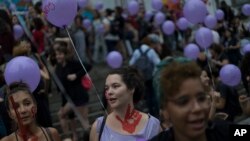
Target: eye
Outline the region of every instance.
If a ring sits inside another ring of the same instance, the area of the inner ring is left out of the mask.
[[[117,84],[116,84],[112,86],[114,87],[112,88],[117,88],[121,86]]]
[[[32,103],[30,102],[24,102],[25,107],[26,106],[28,106]]]
[[[184,96],[183,97],[177,98],[175,101],[175,103],[179,106],[186,106],[189,102],[190,101],[188,97]]]
[[[207,100],[208,100],[209,96],[205,93],[200,93],[197,97],[197,101],[199,102],[203,102]]]

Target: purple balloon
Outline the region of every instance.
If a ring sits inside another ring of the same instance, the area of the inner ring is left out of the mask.
[[[188,0],[185,4],[183,9],[184,17],[190,22],[194,24],[201,23],[203,22],[207,14],[207,10],[206,6],[204,2],[200,0]]]
[[[84,19],[83,21],[83,25],[86,29],[90,28],[91,24],[91,21],[88,19]]]
[[[152,4],[151,2],[153,8],[159,11],[162,9],[163,5],[162,1],[160,0],[152,0]]]
[[[184,49],[184,56],[191,59],[196,60],[198,58],[200,51],[199,47],[195,44],[191,43],[187,45]]]
[[[78,0],[78,6],[81,8],[83,8],[87,6],[89,1],[87,0]]]
[[[202,27],[198,29],[195,34],[195,40],[198,45],[204,49],[208,48],[213,42],[213,35],[211,30],[207,28],[203,27]]]
[[[154,23],[155,21],[156,25],[160,25],[164,22],[166,18],[164,13],[160,12],[157,12],[154,18]]]
[[[239,84],[241,80],[241,73],[240,69],[236,66],[231,64],[226,64],[228,65],[223,66],[220,71],[220,78],[224,84],[228,85],[229,86],[235,86]]]
[[[14,37],[16,41],[17,40],[21,38],[23,36],[24,32],[24,31],[21,25],[17,24],[18,25],[14,25],[13,29],[14,33]]]
[[[153,13],[152,11],[146,11],[145,15],[144,16],[144,20],[146,21],[150,21],[151,17],[152,19]]]
[[[110,52],[107,56],[107,61],[108,65],[112,68],[117,68],[121,67],[123,61],[123,57],[122,56],[119,52],[115,51]]]
[[[10,10],[12,11],[16,11],[16,5],[13,3],[11,3],[9,7]]]
[[[100,1],[95,4],[95,9],[98,10],[102,10],[103,8],[103,3]]]
[[[243,48],[243,54],[247,54],[245,53],[250,52],[250,43],[246,44]]]
[[[242,13],[246,16],[250,16],[250,4],[244,4],[242,7]]]
[[[178,28],[181,30],[186,30],[188,28],[189,22],[185,19],[187,18],[182,17],[176,22],[178,23],[176,23]]]
[[[138,13],[139,9],[139,3],[137,1],[133,0],[129,2],[128,5],[128,11],[130,15],[136,15]]]
[[[14,58],[7,63],[4,73],[4,77],[7,84],[8,85],[9,85],[14,82],[23,82],[27,84],[32,92],[36,89],[40,81],[41,76],[40,74],[40,70],[38,64],[32,59],[28,57],[24,56],[20,56]]]
[[[77,0],[43,0],[43,4],[42,8],[44,13],[47,20],[54,25],[59,27],[63,27],[68,25],[73,22],[74,19],[77,13]]]
[[[164,22],[162,26],[162,28],[163,32],[167,35],[169,35],[173,34],[173,33],[175,30],[175,25],[172,21],[168,20]]]
[[[206,17],[204,22],[207,27],[211,29],[213,29],[217,24],[217,20],[214,16],[210,15],[206,16]]]
[[[217,20],[223,20],[224,18],[224,12],[220,9],[216,10],[216,13],[215,13]]]

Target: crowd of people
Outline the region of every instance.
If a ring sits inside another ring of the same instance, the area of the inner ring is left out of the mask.
[[[1,86],[0,93],[0,139],[4,141],[21,140],[37,140],[57,141],[69,139],[76,141],[80,139],[76,129],[76,116],[71,108],[70,104],[74,104],[84,122],[83,131],[89,131],[89,136],[83,140],[98,141],[107,141],[146,140],[159,141],[163,140],[178,141],[214,141],[229,140],[229,125],[237,123],[242,116],[250,117],[250,93],[248,85],[250,80],[249,53],[243,52],[243,47],[250,42],[250,31],[244,22],[248,19],[240,11],[235,12],[223,0],[219,7],[224,13],[224,19],[218,21],[216,27],[212,30],[214,39],[212,44],[207,51],[202,49],[196,61],[182,56],[185,45],[195,42],[194,34],[197,28],[204,25],[191,26],[185,31],[176,29],[172,35],[165,35],[159,25],[155,27],[154,15],[149,19],[145,18],[145,8],[141,8],[136,16],[125,16],[126,10],[121,7],[110,9],[100,10],[90,7],[80,8],[72,24],[68,26],[71,37],[69,38],[65,30],[61,29],[46,21],[41,8],[42,3],[38,2],[34,5],[27,5],[27,14],[20,15],[6,8],[0,9],[0,61],[1,65],[0,72],[0,82]],[[95,66],[102,63],[106,63],[106,56],[113,51],[117,51],[122,55],[123,63],[120,68],[113,68],[106,76],[103,92],[103,102],[107,111],[103,116],[97,118],[94,123],[90,123],[88,117],[88,105],[89,99],[88,90],[82,86],[82,78]],[[27,56],[35,60],[39,66],[42,78],[36,90],[32,93],[24,82],[16,82],[7,86],[4,79],[4,68],[7,62],[18,56]],[[48,95],[52,92],[51,79],[50,73],[56,74],[73,103],[69,102],[65,96],[61,95],[61,108],[57,111],[63,136],[59,136],[58,129],[53,128],[48,99]],[[227,64],[234,64],[240,68],[242,75],[242,80],[238,87],[228,86],[221,81],[219,74],[220,69]],[[16,37],[13,26],[21,24],[20,18],[25,20],[23,27],[32,33]],[[167,19],[175,22],[182,16],[164,6],[163,11]],[[52,67],[54,72],[49,72],[46,66],[48,62]],[[89,26],[84,24],[85,19],[92,22]],[[75,54],[73,47],[75,48],[79,55]],[[145,101],[142,107],[138,103]],[[72,38],[74,46],[70,42]]]

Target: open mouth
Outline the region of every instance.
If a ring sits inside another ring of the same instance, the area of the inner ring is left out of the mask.
[[[110,98],[109,101],[110,103],[114,103],[117,99],[118,98]]]
[[[192,126],[190,127],[196,130],[200,130],[203,129],[205,124],[205,120],[204,119],[200,119],[198,120],[197,120],[189,122],[189,124]]]

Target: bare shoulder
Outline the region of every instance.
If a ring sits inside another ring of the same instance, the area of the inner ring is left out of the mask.
[[[1,141],[11,141],[16,140],[15,133],[10,134],[9,136],[7,136],[0,140]]]
[[[47,129],[50,131],[50,132],[52,136],[54,141],[61,141],[59,134],[57,130],[57,129],[51,127]]]

